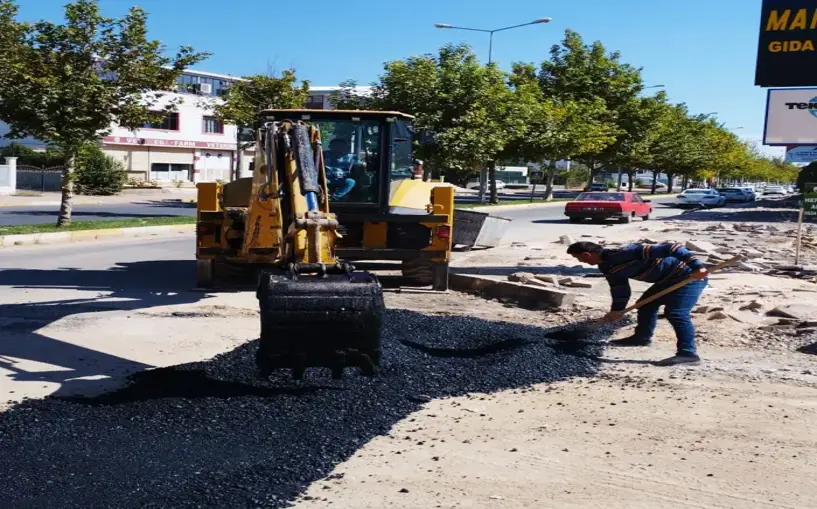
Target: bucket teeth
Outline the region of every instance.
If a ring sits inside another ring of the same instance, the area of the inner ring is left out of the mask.
[[[331,275],[326,277],[300,276],[296,279],[278,273],[265,273],[261,275],[257,293],[261,315],[261,336],[255,361],[262,377],[270,376],[275,369],[290,369],[294,379],[301,379],[308,368],[321,367],[330,369],[333,378],[341,378],[346,367],[358,367],[365,376],[375,375],[380,362],[381,324],[385,307],[380,283],[375,276],[365,272],[354,272],[350,274]]]

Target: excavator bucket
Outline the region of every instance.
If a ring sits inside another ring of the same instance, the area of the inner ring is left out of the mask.
[[[257,292],[261,318],[261,333],[256,362],[264,378],[280,367],[291,369],[293,378],[300,380],[308,367],[322,367],[331,369],[333,378],[342,378],[345,367],[357,367],[366,375],[374,375],[380,363],[381,324],[385,307],[381,285],[374,275],[364,272],[319,276],[311,275],[294,277],[290,274],[267,272],[261,275]]]
[[[342,377],[346,367],[358,367],[367,375],[374,375],[380,363],[380,340],[384,301],[381,285],[375,276],[366,272],[358,272],[335,256],[334,240],[339,237],[337,217],[329,211],[325,175],[319,128],[299,122],[286,121],[268,124],[264,140],[264,164],[272,170],[264,174],[266,187],[285,207],[268,211],[251,207],[251,215],[281,217],[285,219],[280,225],[285,239],[283,254],[275,269],[261,273],[257,290],[261,320],[261,332],[256,362],[263,378],[280,368],[290,368],[295,379],[301,379],[308,367],[331,368],[334,379]],[[255,244],[251,239],[248,248]]]

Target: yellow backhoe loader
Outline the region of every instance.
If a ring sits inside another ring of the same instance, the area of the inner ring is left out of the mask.
[[[350,262],[360,260],[401,260],[404,275],[440,290],[447,290],[454,208],[454,188],[416,180],[412,149],[411,117],[400,113],[326,110],[266,110],[259,113],[256,131],[252,176],[224,184],[216,182],[198,183],[197,240],[197,282],[200,287],[217,287],[219,274],[237,268],[259,269],[257,292],[261,315],[261,333],[256,363],[264,377],[277,368],[288,368],[298,380],[309,367],[330,367],[334,377],[341,377],[345,367],[359,367],[367,376],[375,373],[380,363],[380,331],[384,305],[381,283],[372,273],[356,270]]]

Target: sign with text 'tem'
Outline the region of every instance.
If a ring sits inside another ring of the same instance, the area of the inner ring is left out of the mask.
[[[755,85],[763,87],[784,87],[817,86],[817,0],[763,0],[761,10],[756,68]]]

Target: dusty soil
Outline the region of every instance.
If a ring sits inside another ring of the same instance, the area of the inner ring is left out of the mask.
[[[673,336],[662,322],[653,348],[608,349],[602,376],[499,393],[433,401],[394,427],[388,435],[373,439],[323,481],[313,484],[295,507],[303,508],[433,508],[437,507],[534,508],[598,507],[617,508],[800,508],[813,507],[817,486],[812,480],[817,470],[817,439],[812,432],[817,413],[817,357],[785,352],[763,353],[752,350],[702,345],[705,362],[702,366],[666,369],[650,366],[646,362],[673,354]],[[552,317],[487,301],[480,306],[480,312],[497,316],[511,314],[527,323],[548,323]]]

